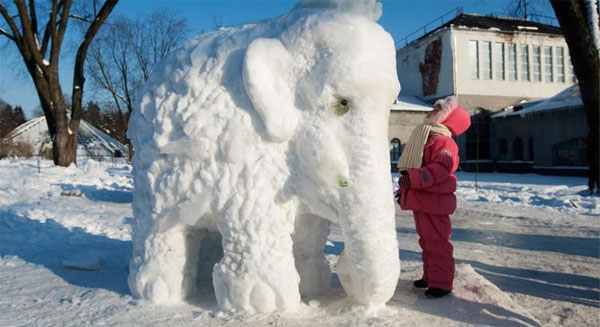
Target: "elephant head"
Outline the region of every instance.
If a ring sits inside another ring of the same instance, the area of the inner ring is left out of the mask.
[[[396,237],[387,140],[389,109],[400,88],[395,69],[395,48],[391,36],[375,23],[373,18],[348,13],[323,11],[317,14],[304,16],[282,34],[272,38],[257,38],[249,44],[244,60],[243,81],[250,101],[262,120],[266,136],[270,141],[289,144],[287,156],[292,173],[289,184],[302,205],[311,213],[339,223],[345,243],[345,249],[338,265],[338,273],[345,289],[357,303],[368,305],[383,305],[393,294],[399,273],[399,262]]]

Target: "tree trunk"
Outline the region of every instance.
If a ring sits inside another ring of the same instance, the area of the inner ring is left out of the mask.
[[[5,6],[0,1],[0,15],[11,30],[0,29],[0,36],[4,36],[15,43],[33,81],[46,119],[53,146],[53,158],[56,165],[67,167],[76,162],[77,138],[82,107],[83,89],[85,80],[83,67],[88,48],[94,37],[119,0],[106,0],[99,11],[92,20],[77,51],[75,62],[72,91],[71,108],[66,105],[59,79],[59,60],[62,43],[66,32],[73,0],[52,1],[48,22],[42,34],[38,28],[38,20],[34,1],[28,1],[29,9],[24,0],[14,0],[17,15],[9,13]],[[38,35],[43,35],[41,41]]]
[[[42,73],[35,62],[26,62],[26,65],[35,85],[41,105],[47,121],[48,130],[51,137],[53,160],[56,165],[66,167],[73,163],[76,163],[77,133],[73,133],[68,124],[69,118],[67,114],[68,110],[58,78],[58,72],[52,67],[48,67],[46,74]]]
[[[586,5],[587,1],[571,0],[550,0],[561,27],[568,46],[575,74],[578,80],[583,103],[585,108],[588,130],[587,141],[589,169],[589,186],[592,191],[596,187],[600,187],[598,179],[599,173],[599,141],[600,137],[599,126],[600,96],[599,92],[600,76],[600,60],[599,51],[592,35],[589,24],[599,25],[600,21],[590,22],[592,16],[587,13]]]

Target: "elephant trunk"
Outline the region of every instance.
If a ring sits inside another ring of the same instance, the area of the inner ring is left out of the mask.
[[[387,147],[387,129],[367,127],[361,131],[365,135],[356,135],[353,141],[349,177],[350,185],[342,190],[340,197],[340,225],[345,243],[345,249],[338,263],[338,274],[345,290],[357,302],[368,307],[382,306],[393,296],[400,270],[395,224],[395,211],[389,167],[389,153]]]

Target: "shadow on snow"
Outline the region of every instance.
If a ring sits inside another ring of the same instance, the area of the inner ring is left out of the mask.
[[[525,316],[495,305],[475,302],[453,296],[443,298],[435,301],[425,298],[423,294],[414,293],[414,288],[411,281],[399,280],[395,295],[388,304],[411,308],[413,310],[433,315],[445,317],[456,321],[460,321],[471,324],[477,324],[497,326],[540,326],[537,322]],[[343,242],[331,241],[325,248],[325,253],[328,254],[340,255],[344,247]],[[401,260],[420,261],[421,255],[419,252],[409,251],[401,249],[399,253]],[[452,309],[446,310],[440,310],[440,307]]]
[[[598,289],[600,285],[600,278],[563,273],[491,265],[471,260],[456,260],[457,263],[466,263],[471,265],[476,271],[505,292],[519,293],[543,298],[580,304],[596,307],[600,307],[600,293]],[[465,229],[455,229],[452,237],[453,241],[473,242],[488,245],[496,245],[527,250],[559,252],[569,254],[583,255],[597,258],[597,254],[591,254],[597,250],[597,239],[540,235],[531,235],[482,230],[473,231]],[[400,249],[400,256],[401,260],[421,261],[421,252]],[[415,233],[414,229],[406,228],[399,228],[398,233]],[[573,247],[586,247],[577,249]]]
[[[501,246],[510,248],[535,251],[554,252],[570,255],[576,255],[596,258],[600,255],[597,238],[589,238],[548,235],[523,234],[491,230],[481,230],[453,228],[452,241],[476,243],[487,245]],[[415,230],[411,228],[398,228],[397,233],[415,233]]]
[[[69,230],[52,219],[48,219],[44,222],[17,215],[10,211],[0,210],[0,238],[2,242],[0,249],[0,256],[14,255],[25,261],[45,267],[68,283],[83,287],[105,289],[123,295],[129,294],[129,290],[127,285],[128,265],[131,254],[131,242],[114,239],[105,236],[91,234],[78,227]],[[92,271],[80,270],[67,268],[62,265],[62,261],[90,251],[101,253],[101,266],[98,270]]]

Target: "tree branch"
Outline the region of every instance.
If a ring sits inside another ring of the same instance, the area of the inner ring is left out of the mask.
[[[31,27],[33,32],[34,40],[36,44],[38,51],[40,47],[40,45],[38,35],[38,28],[37,17],[35,8],[35,4],[34,0],[29,0],[29,14],[31,23]]]
[[[83,41],[79,47],[76,55],[73,81],[72,112],[71,120],[69,124],[73,131],[78,129],[81,116],[81,105],[83,90],[83,86],[85,82],[84,73],[84,64],[88,49],[92,41],[100,28],[118,2],[118,0],[106,0],[95,19],[86,32]]]
[[[21,26],[23,31],[24,47],[28,49],[31,56],[34,62],[39,66],[42,71],[46,74],[48,73],[47,67],[44,63],[39,50],[35,41],[32,29],[31,23],[29,20],[29,16],[27,8],[23,0],[15,0],[15,4],[16,4],[21,22]]]
[[[52,43],[50,55],[50,63],[53,64],[58,63],[60,50],[64,36],[67,26],[71,4],[72,4],[72,0],[65,0],[60,2],[63,4],[61,12],[61,16],[59,22],[58,30],[55,33],[53,29],[54,34],[52,39]]]
[[[54,34],[56,18],[58,11],[64,4],[64,0],[58,3],[54,0],[52,3],[52,8],[48,22],[46,25],[42,42],[41,51],[40,49],[41,54],[45,57],[50,39],[50,37]]]
[[[16,42],[16,41],[15,37],[8,32],[1,28],[0,29],[0,35],[4,35],[5,36],[14,42]]]
[[[3,17],[9,26],[13,34],[12,35],[12,39],[17,45],[20,51],[23,52],[23,48],[22,39],[17,26],[12,18],[2,3],[0,3],[0,13]],[[2,33],[7,36],[8,36],[8,32],[7,34]]]
[[[85,22],[89,23],[93,23],[93,20],[87,18],[82,16],[73,14],[69,14],[69,17],[75,19]]]
[[[106,66],[102,59],[102,56],[99,49],[92,47],[92,59],[96,64],[101,76],[91,66],[90,74],[96,83],[101,87],[109,91],[115,99],[115,103],[120,111],[120,105],[117,99],[121,99],[124,103],[127,100],[122,96],[120,95],[113,85],[113,81],[111,80],[109,75],[112,75],[106,70]]]

